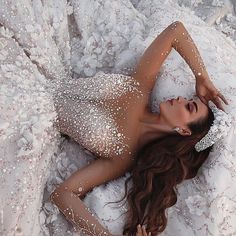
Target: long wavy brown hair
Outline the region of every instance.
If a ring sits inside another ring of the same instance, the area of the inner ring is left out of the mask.
[[[129,207],[127,214],[126,223],[123,230],[123,235],[131,236],[136,235],[138,224],[145,225],[147,232],[151,232],[151,235],[157,235],[162,232],[163,232],[167,224],[167,217],[165,213],[166,209],[174,205],[177,201],[176,186],[184,180],[194,178],[197,174],[198,170],[207,158],[212,148],[212,146],[200,152],[195,151],[194,146],[208,131],[213,122],[214,118],[213,112],[208,108],[208,116],[193,123],[189,123],[188,126],[192,133],[190,136],[183,136],[175,132],[150,142],[141,148],[136,154],[135,163],[130,176],[125,182],[125,194],[123,198],[117,202],[122,201],[126,196]],[[133,184],[128,193],[127,190],[128,182],[132,179]]]

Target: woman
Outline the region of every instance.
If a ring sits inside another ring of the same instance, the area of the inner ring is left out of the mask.
[[[214,120],[214,116],[211,110],[207,105],[209,100],[213,101],[217,107],[223,110],[220,98],[228,105],[225,98],[214,86],[210,80],[198,51],[187,30],[181,22],[177,21],[168,26],[152,43],[145,52],[136,67],[131,77],[132,86],[114,102],[114,98],[105,99],[99,104],[95,103],[90,114],[86,114],[86,119],[99,106],[103,106],[110,110],[113,116],[110,122],[114,121],[118,128],[112,136],[102,135],[112,124],[106,124],[106,128],[92,134],[93,130],[89,130],[91,135],[95,136],[95,138],[85,137],[88,125],[103,117],[97,112],[91,120],[85,122],[84,115],[79,116],[73,108],[73,104],[79,99],[69,92],[77,84],[71,81],[72,86],[65,86],[59,96],[55,95],[55,102],[58,114],[58,126],[61,132],[73,138],[95,153],[99,158],[87,166],[77,171],[69,178],[54,190],[51,196],[51,200],[72,223],[88,235],[111,235],[86,208],[81,199],[89,191],[96,186],[122,176],[127,171],[132,171],[132,177],[134,186],[128,197],[130,207],[129,216],[123,233],[129,235],[147,235],[147,232],[155,235],[165,229],[167,222],[164,210],[176,203],[175,186],[183,180],[196,176],[198,170],[208,156],[211,146],[198,153],[193,146],[208,132]],[[189,101],[182,97],[160,103],[160,113],[156,115],[150,112],[147,105],[150,92],[154,85],[158,73],[162,64],[170,52],[173,46],[189,65],[196,78],[196,92],[199,98]],[[116,75],[118,79],[123,78],[124,88],[127,88],[127,78],[113,74],[113,79]],[[147,224],[147,230],[139,228],[137,224]],[[101,139],[94,143],[96,134],[100,134]],[[120,137],[124,139],[116,139],[113,143],[112,138]],[[99,89],[92,87],[90,91]],[[118,149],[113,148],[114,143]],[[83,96],[85,100],[89,97]],[[79,126],[74,124],[80,122]],[[147,210],[147,216],[144,215]]]

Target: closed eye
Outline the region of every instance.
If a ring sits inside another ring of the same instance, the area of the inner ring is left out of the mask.
[[[186,107],[189,112],[191,111],[189,102],[186,106]]]
[[[198,106],[196,102],[194,101],[192,100],[194,99],[189,100],[194,102],[191,104],[195,106],[195,109],[194,109],[197,113],[198,109]],[[190,106],[189,105],[189,107],[190,107]]]

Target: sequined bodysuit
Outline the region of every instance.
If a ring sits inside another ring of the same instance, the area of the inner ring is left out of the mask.
[[[117,117],[124,117],[128,114],[130,101],[144,95],[142,94],[140,87],[140,83],[130,76],[119,74],[107,74],[103,72],[98,72],[95,76],[86,78],[78,78],[60,82],[56,81],[54,88],[53,96],[58,117],[56,123],[61,133],[65,134],[69,136],[96,155],[104,157],[119,155],[129,150],[128,140],[124,133],[124,127],[118,126]],[[121,100],[123,101],[121,106]]]

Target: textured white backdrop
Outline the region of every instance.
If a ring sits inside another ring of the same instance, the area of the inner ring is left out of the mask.
[[[236,93],[236,80],[235,12],[233,6],[235,2],[215,0],[210,1],[188,0],[177,1],[165,0],[116,1],[100,0],[71,0],[69,4],[64,0],[42,2],[22,0],[18,1],[0,0],[0,80],[0,133],[1,201],[1,234],[8,235],[73,235],[72,227],[48,200],[49,193],[53,190],[56,184],[69,177],[71,173],[85,165],[94,157],[71,139],[61,138],[52,123],[56,116],[50,94],[46,91],[47,79],[67,78],[71,76],[93,76],[98,70],[128,74],[146,48],[159,33],[173,21],[178,20],[183,22],[197,45],[203,58],[210,77],[230,102],[226,109],[235,115]],[[182,183],[179,188],[178,203],[169,210],[169,223],[163,235],[213,235],[236,236],[236,202],[235,129],[232,128],[230,135],[217,145],[195,179]],[[194,75],[176,51],[172,51],[163,66],[152,95],[152,107],[154,112],[158,111],[158,105],[160,100],[181,95],[191,97],[194,92]],[[121,233],[124,222],[120,215],[123,209],[116,210],[110,205],[104,206],[105,202],[119,199],[123,193],[123,184],[129,173],[124,177],[96,188],[83,200],[94,212],[103,224],[116,234]]]

